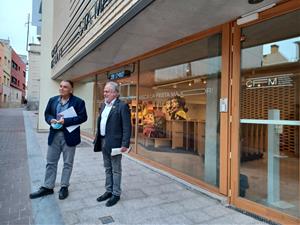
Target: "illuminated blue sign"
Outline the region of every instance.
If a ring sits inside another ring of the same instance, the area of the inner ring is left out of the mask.
[[[115,73],[111,73],[107,75],[107,78],[110,80],[114,80],[123,78],[128,77],[130,76],[131,72],[128,70],[123,70],[125,71],[120,71]]]

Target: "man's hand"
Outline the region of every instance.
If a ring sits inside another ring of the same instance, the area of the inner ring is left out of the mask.
[[[53,122],[54,124],[58,122],[56,119],[51,119],[50,123],[52,124]]]
[[[128,148],[124,147],[121,147],[121,152],[125,152],[129,149]]]
[[[129,153],[132,149],[131,145],[129,148],[127,148],[122,146],[120,151],[122,152],[120,153]]]
[[[61,119],[57,121],[57,123],[64,124],[64,118],[62,117],[63,118],[59,118]]]

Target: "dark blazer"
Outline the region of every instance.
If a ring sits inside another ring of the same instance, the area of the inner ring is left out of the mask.
[[[82,123],[86,121],[87,119],[87,115],[85,106],[85,102],[81,99],[75,96],[71,95],[69,101],[68,109],[69,108],[73,106],[76,113],[77,113],[77,117],[69,118],[64,118],[64,122],[63,129],[65,140],[68,146],[74,146],[78,145],[81,141],[80,134],[80,127],[76,128],[75,130],[70,133],[67,131],[66,127],[73,125],[77,125]],[[50,125],[52,124],[50,123],[51,119],[56,119],[56,111],[57,105],[59,101],[60,96],[56,96],[49,99],[46,109],[44,114],[46,122]],[[48,145],[51,145],[54,137],[55,132],[58,132],[50,126],[50,130],[48,138]]]
[[[128,148],[130,144],[131,130],[131,115],[128,104],[123,102],[118,99],[116,99],[108,116],[106,125],[105,136],[106,150],[110,154],[112,148],[126,147]],[[97,132],[95,142],[100,141],[100,130],[101,114],[105,107],[105,104],[101,104],[100,113],[97,122]],[[101,144],[98,143],[96,151],[101,151]]]

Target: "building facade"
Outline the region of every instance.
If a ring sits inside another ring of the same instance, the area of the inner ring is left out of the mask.
[[[9,103],[11,91],[10,90],[11,70],[11,52],[12,50],[10,46],[9,40],[0,40],[0,105],[3,107],[7,107]]]
[[[29,64],[28,69],[27,92],[27,104],[26,106],[27,110],[38,110],[39,107],[40,89],[41,63],[41,46],[39,42],[38,44],[34,43],[30,43],[29,45],[28,54],[28,58]],[[42,1],[40,0],[32,0],[32,14],[31,12],[32,25],[36,27],[36,32],[37,38],[40,42],[41,40],[41,32],[42,20],[41,15],[42,5]]]
[[[29,71],[27,85],[27,104],[26,108],[29,110],[38,110],[39,105],[40,89],[41,63],[41,48],[40,44],[29,44],[28,59],[29,57]]]
[[[120,84],[120,98],[129,104],[132,117],[132,138],[131,143],[134,148],[132,156],[169,172],[189,182],[216,194],[227,197],[230,204],[242,209],[284,224],[299,224],[300,197],[300,166],[299,162],[300,134],[299,130],[300,124],[300,63],[299,59],[300,23],[300,2],[295,0],[287,1],[270,0],[260,1],[226,1],[169,0],[165,1],[139,0],[120,1],[107,0],[55,2],[43,0],[41,53],[42,65],[39,130],[47,129],[47,125],[43,122],[42,113],[49,97],[57,93],[59,79],[72,79],[75,83],[74,93],[86,100],[89,119],[82,127],[85,135],[94,136],[99,106],[103,99],[102,92],[106,81],[113,80]]]
[[[11,102],[15,104],[16,105],[20,105],[24,103],[26,91],[26,64],[18,54],[12,49],[11,62],[11,80],[10,84],[11,88]]]

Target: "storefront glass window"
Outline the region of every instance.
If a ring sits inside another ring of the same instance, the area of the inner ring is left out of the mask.
[[[296,217],[300,217],[299,208],[299,137],[300,120],[299,111],[300,97],[299,93],[300,87],[300,10],[242,29],[241,73],[240,144],[240,196],[278,210]]]
[[[220,96],[221,64],[221,35],[217,34],[207,38],[197,41],[191,43],[140,62],[140,66],[138,110],[138,134],[137,138],[138,142],[137,149],[138,154],[203,181],[214,186],[219,186],[219,137],[220,131],[218,103]]]

